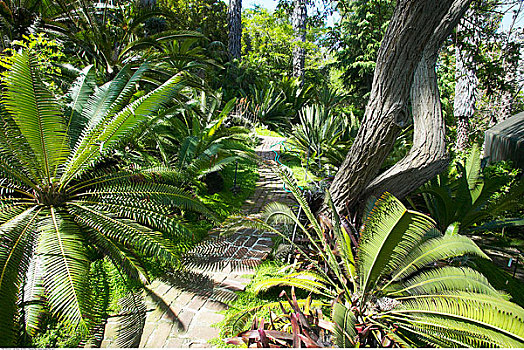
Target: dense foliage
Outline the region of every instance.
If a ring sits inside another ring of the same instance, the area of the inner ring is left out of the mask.
[[[366,206],[364,198],[341,216],[333,209],[328,188],[350,152],[358,154],[388,131],[374,128],[363,144],[358,141],[371,117],[363,118],[374,82],[383,77],[376,77],[377,57],[390,23],[402,1],[376,0],[308,1],[305,42],[300,42],[294,30],[293,1],[280,0],[273,11],[257,6],[242,9],[241,57],[233,59],[228,49],[228,3],[217,0],[41,0],[1,0],[0,5],[0,346],[73,347],[93,341],[109,314],[122,314],[117,346],[139,346],[146,314],[142,292],[151,280],[189,267],[187,249],[201,243],[213,227],[239,211],[256,186],[258,162],[253,150],[260,134],[283,137],[273,146],[281,173],[299,205],[296,210],[274,202],[253,218],[234,217],[226,223],[253,227],[279,235],[272,261],[264,264],[228,315],[222,331],[232,345],[291,346],[523,346],[523,311],[510,300],[522,306],[520,265],[510,272],[505,261],[490,262],[494,249],[513,259],[524,249],[522,196],[524,188],[523,172],[509,161],[485,165],[480,146],[486,129],[522,109],[522,1],[474,0],[462,19],[462,27],[443,41],[435,67],[445,126],[446,159],[443,166],[422,181],[430,180],[401,201],[386,193]],[[415,154],[420,146],[412,135],[422,128],[413,121],[418,106],[409,99],[387,111],[404,115],[394,123],[394,140],[383,140],[379,147],[391,147],[377,171],[392,169],[407,154]],[[467,67],[477,81],[465,150],[454,145],[459,133],[454,105],[461,97],[454,90],[465,68],[456,63],[459,52],[471,58]],[[293,61],[298,46],[306,51],[304,80],[293,77]],[[353,167],[364,174],[377,161],[376,153]],[[409,171],[395,179],[399,184],[409,177]],[[292,183],[300,179],[300,191]],[[299,233],[292,243],[291,232]]]

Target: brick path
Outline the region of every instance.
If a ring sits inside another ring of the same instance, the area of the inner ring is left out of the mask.
[[[228,304],[236,298],[235,291],[243,290],[250,280],[249,276],[254,273],[254,269],[271,251],[273,244],[270,236],[249,230],[242,230],[224,239],[211,237],[212,244],[204,244],[192,254],[207,262],[207,268],[201,270],[197,266],[187,273],[177,273],[162,280],[156,280],[147,287],[146,304],[146,320],[139,346],[156,348],[165,347],[210,347],[209,340],[218,337],[219,329],[211,326],[223,320],[224,316],[216,312],[226,309]],[[243,213],[248,214],[257,213],[268,202],[277,201],[293,204],[292,196],[285,191],[280,180],[267,165],[261,164],[259,171],[260,176],[253,196],[244,203]],[[273,137],[261,137],[261,144],[256,148],[257,155],[266,160],[273,160],[275,155],[271,150],[279,150],[279,146],[273,146],[284,139]],[[110,317],[107,322],[101,347],[118,347],[117,336],[117,317]],[[215,266],[210,272],[209,266]]]

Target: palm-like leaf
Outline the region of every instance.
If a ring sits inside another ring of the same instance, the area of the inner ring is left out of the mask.
[[[14,57],[12,67],[6,78],[7,91],[4,100],[4,105],[10,116],[16,124],[21,134],[33,152],[37,169],[41,170],[38,180],[44,180],[48,185],[58,165],[62,163],[65,156],[64,150],[55,140],[65,134],[66,128],[58,105],[52,96],[45,88],[37,76],[36,64],[34,58],[25,52]],[[26,119],[28,115],[34,116],[30,120]]]
[[[397,199],[388,193],[375,201],[361,229],[356,261],[353,261],[350,240],[341,229],[336,230],[337,251],[341,258],[334,256],[323,235],[316,236],[317,230],[322,233],[322,229],[307,206],[296,185],[283,170],[281,175],[308,217],[311,228],[309,232],[290,209],[280,204],[269,204],[261,215],[268,223],[263,223],[255,218],[244,219],[243,223],[251,222],[253,227],[273,232],[279,232],[268,224],[294,223],[310,239],[315,251],[320,250],[319,255],[332,270],[328,273],[316,263],[310,264],[318,270],[313,272],[297,272],[257,282],[253,287],[256,292],[276,286],[292,286],[325,296],[332,293],[333,302],[332,317],[335,324],[335,340],[339,346],[369,345],[379,347],[388,342],[406,346],[483,347],[518,347],[524,345],[524,309],[509,301],[508,295],[496,290],[482,274],[469,267],[452,267],[453,259],[465,255],[488,258],[471,239],[455,234],[442,235],[435,227],[433,220],[422,214],[409,210]],[[341,225],[335,214],[331,224]],[[356,267],[357,275],[352,274],[352,266]],[[354,281],[352,290],[347,284]]]
[[[160,108],[170,103],[174,93],[183,86],[183,76],[176,76],[137,100],[130,102],[138,82],[148,66],[139,67],[133,74],[129,67],[123,69],[116,79],[101,87],[96,87],[92,68],[86,68],[67,94],[67,106],[62,110],[41,82],[30,53],[23,53],[14,57],[12,70],[4,77],[4,93],[0,109],[1,123],[5,126],[0,133],[0,264],[0,343],[5,346],[17,344],[16,328],[21,324],[31,336],[38,330],[43,312],[49,312],[71,330],[86,336],[102,312],[94,305],[93,292],[88,286],[93,255],[87,253],[95,251],[102,256],[107,256],[122,273],[145,284],[149,279],[140,257],[151,256],[168,263],[177,264],[180,252],[192,245],[192,234],[183,224],[184,211],[196,211],[214,221],[214,214],[190,193],[178,188],[180,176],[176,171],[160,168],[132,170],[93,169],[102,156],[113,150],[123,137]]]

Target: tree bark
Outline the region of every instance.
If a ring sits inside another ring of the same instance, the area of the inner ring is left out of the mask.
[[[500,114],[497,120],[498,123],[511,117],[513,112],[515,95],[517,91],[517,73],[519,65],[520,52],[519,47],[512,43],[507,43],[505,48],[503,49],[504,53],[503,68],[505,73],[504,78],[504,83],[506,87],[502,92],[500,99]]]
[[[305,67],[305,61],[306,51],[303,45],[306,41],[306,28],[307,12],[305,0],[294,0],[294,8],[292,17],[292,21],[293,29],[295,33],[295,45],[293,51],[293,76],[300,79],[302,85],[304,81]]]
[[[456,121],[456,131],[457,135],[455,144],[455,148],[460,151],[464,150],[469,144],[470,121],[473,117],[476,110],[478,80],[476,73],[476,65],[474,59],[474,53],[470,50],[476,50],[480,39],[480,35],[477,23],[478,17],[470,10],[465,18],[461,20],[457,27],[457,36],[458,38],[455,51],[456,65],[455,80],[456,80],[454,104],[454,114]]]
[[[229,0],[228,15],[228,25],[229,29],[228,38],[228,50],[231,58],[241,60],[241,47],[242,27],[241,18],[242,4],[242,0]]]
[[[371,191],[384,189],[399,194],[408,194],[407,190],[396,190],[404,188],[411,189],[412,176],[400,177],[396,171],[390,171],[390,175],[381,177],[375,181],[383,162],[393,147],[395,140],[401,129],[412,120],[406,110],[415,71],[421,64],[424,53],[425,57],[423,65],[433,64],[430,70],[426,66],[426,78],[421,81],[429,83],[430,72],[434,70],[435,57],[442,43],[461,18],[472,0],[441,0],[437,2],[430,0],[399,0],[379,51],[372,89],[363,121],[355,140],[346,158],[336,175],[330,189],[337,210],[343,212],[346,208],[352,211]],[[412,158],[404,161],[410,172],[425,168],[425,172],[419,172],[420,181],[425,181],[435,175],[439,166],[427,164],[432,161],[429,156],[420,164],[414,164],[414,160],[425,153],[414,147],[410,153]],[[424,123],[426,118],[419,114],[420,121],[417,128],[429,127]],[[425,88],[429,91],[420,94],[425,96],[432,90],[431,86]],[[427,108],[427,118],[435,114]],[[397,169],[401,173],[406,173],[400,165]],[[397,181],[391,181],[392,177],[396,177]]]
[[[437,55],[429,56],[425,54],[416,70],[411,91],[411,95],[414,129],[413,144],[409,153],[400,161],[372,181],[365,191],[366,197],[373,195],[378,196],[387,190],[400,199],[419,187],[435,175],[445,170],[448,164],[448,156],[445,143],[445,122],[442,112],[435,67]]]

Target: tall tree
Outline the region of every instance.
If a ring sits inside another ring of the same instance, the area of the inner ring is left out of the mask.
[[[455,75],[456,79],[454,105],[454,115],[456,122],[456,134],[455,148],[458,150],[464,150],[468,145],[470,129],[470,122],[476,110],[476,105],[478,93],[477,89],[479,82],[476,72],[475,50],[478,50],[478,46],[480,39],[479,18],[479,14],[472,9],[467,11],[465,17],[459,22],[456,32],[457,41],[455,49],[456,66]]]
[[[306,50],[304,46],[306,39],[306,25],[307,17],[306,0],[293,0],[294,7],[293,10],[292,21],[293,29],[295,33],[295,45],[293,51],[293,76],[299,78],[303,85],[305,70],[305,62]]]
[[[433,72],[435,68],[436,56],[443,42],[464,14],[472,0],[443,0],[436,3],[432,0],[399,0],[380,48],[369,100],[361,127],[353,144],[338,172],[330,188],[336,206],[339,211],[355,209],[362,201],[376,189],[386,189],[396,195],[402,197],[432,177],[440,171],[442,161],[433,159],[420,147],[414,149],[415,154],[414,159],[422,159],[421,165],[408,160],[406,164],[387,176],[379,177],[380,182],[373,181],[377,176],[384,161],[391,150],[399,133],[411,120],[407,107],[414,80],[415,70],[420,74],[420,65],[427,65],[427,72]],[[435,108],[432,97],[420,101],[420,111],[429,113]],[[427,88],[435,83],[435,79],[423,79],[423,87]],[[433,124],[420,123],[418,128],[434,128]],[[417,150],[422,153],[416,156]]]
[[[242,0],[229,0],[228,17],[229,32],[228,37],[228,49],[231,57],[240,60],[241,58],[241,48],[242,26],[241,12],[242,10]]]

